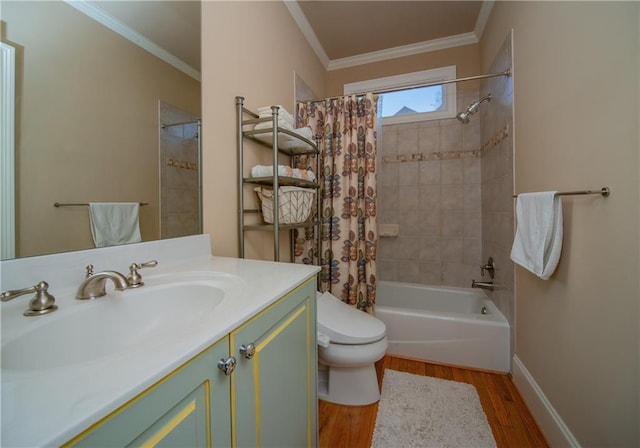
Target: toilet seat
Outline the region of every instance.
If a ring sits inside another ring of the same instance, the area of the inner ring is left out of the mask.
[[[318,352],[319,360],[320,364],[341,367],[354,367],[372,365],[384,356],[388,347],[388,340],[384,336],[381,340],[371,343],[362,345],[330,344],[327,348],[319,347]]]
[[[386,328],[384,323],[378,319],[343,302],[328,292],[317,296],[317,320],[318,332],[329,337],[331,343],[350,345],[357,345],[373,343],[378,341],[385,337]]]

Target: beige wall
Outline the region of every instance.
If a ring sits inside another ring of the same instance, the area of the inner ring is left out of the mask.
[[[237,206],[237,167],[235,95],[245,96],[245,106],[253,110],[258,107],[276,104],[283,105],[289,112],[294,113],[294,71],[319,95],[324,95],[325,71],[282,2],[204,2],[202,18],[203,40],[203,119],[204,231],[212,236],[213,253],[217,255],[234,256],[238,255]],[[250,258],[273,258],[273,242],[266,232],[249,232],[246,241],[246,256]],[[249,145],[244,174],[256,163],[270,164],[270,150]],[[288,258],[288,244],[282,244],[282,261]],[[280,240],[288,241],[284,232]]]
[[[511,28],[514,32],[515,168],[515,191],[564,190],[611,187],[611,197],[564,197],[564,245],[560,264],[550,280],[544,282],[521,268],[516,268],[516,354],[581,446],[635,446],[639,445],[639,250],[638,232],[639,198],[639,4],[635,2],[496,2],[481,43],[481,58],[483,70],[488,67]]]
[[[62,2],[2,2],[3,40],[17,47],[17,133],[16,137],[17,193],[17,255],[24,256],[93,247],[86,207],[53,208],[53,202],[96,202],[143,201],[151,204],[142,208],[140,220],[143,240],[157,239],[159,235],[158,148],[158,100],[163,100],[195,114],[200,115],[200,83]]]

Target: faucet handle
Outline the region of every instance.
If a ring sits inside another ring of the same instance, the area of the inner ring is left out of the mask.
[[[91,264],[90,264],[86,266],[86,273],[85,278],[87,278],[91,277],[94,273],[94,266]]]
[[[156,260],[152,260],[147,262],[141,263],[132,263],[130,267],[130,272],[127,278],[128,283],[130,288],[135,288],[145,285],[142,281],[142,277],[137,270],[142,268],[153,267],[157,266],[158,262]]]
[[[491,279],[493,279],[495,274],[495,266],[494,262],[493,257],[489,257],[486,265],[482,265],[481,268],[481,276],[484,277],[485,272],[488,271]]]
[[[23,295],[31,293],[35,293],[34,297],[30,300],[28,310],[23,313],[26,316],[37,316],[50,313],[58,309],[58,307],[55,303],[55,297],[48,293],[48,283],[44,281],[40,281],[39,283],[31,287],[22,289],[5,291],[0,294],[0,301],[8,301]]]

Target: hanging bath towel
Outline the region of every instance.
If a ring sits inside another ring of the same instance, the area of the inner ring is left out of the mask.
[[[139,226],[139,203],[89,203],[90,226],[93,239],[96,247],[103,247],[130,243],[141,242],[141,236]]]
[[[517,229],[511,253],[511,259],[544,280],[550,277],[558,264],[562,248],[563,234],[563,227],[562,204],[557,192],[549,192],[526,193],[518,195],[516,203],[516,211]]]

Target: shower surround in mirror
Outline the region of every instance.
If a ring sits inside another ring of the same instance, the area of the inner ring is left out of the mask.
[[[160,233],[162,239],[193,235],[201,232],[200,225],[199,171],[200,133],[198,123],[198,117],[161,101],[159,105],[159,111],[161,127],[160,148],[160,186],[161,218]]]
[[[144,241],[160,238],[158,99],[162,100],[195,114],[200,114],[200,82],[183,73],[62,1],[3,1],[0,12],[3,28],[2,40],[16,48],[16,127],[15,153],[16,157],[16,257],[22,257],[93,248],[87,207],[54,207],[53,203],[124,202],[148,202],[140,210],[141,235]]]

